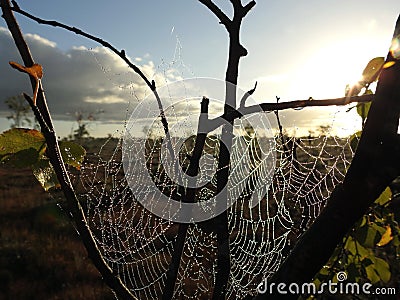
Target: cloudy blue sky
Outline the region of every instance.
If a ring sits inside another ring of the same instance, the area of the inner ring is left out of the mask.
[[[293,0],[270,1],[260,0],[244,20],[241,35],[243,45],[248,49],[249,55],[241,60],[239,86],[247,91],[258,80],[258,87],[254,97],[258,102],[274,102],[277,95],[284,101],[308,98],[342,97],[345,85],[355,81],[370,58],[386,55],[395,22],[400,11],[400,2],[396,0],[371,1],[353,0],[318,1],[314,0],[297,1]],[[58,21],[80,28],[109,42],[119,49],[125,49],[126,53],[150,78],[154,78],[159,86],[184,78],[199,77],[224,78],[227,58],[227,35],[224,28],[206,8],[196,0],[103,1],[85,0],[54,1],[46,0],[37,1],[19,0],[20,7],[39,17]],[[69,134],[76,111],[88,114],[103,110],[97,117],[98,121],[91,125],[92,134],[99,136],[113,132],[132,110],[149,92],[142,81],[130,71],[124,63],[95,43],[58,28],[44,26],[16,15],[36,61],[43,65],[45,73],[43,82],[51,111],[56,120],[56,125],[60,136]],[[25,75],[10,69],[8,61],[20,61],[3,19],[0,19],[0,117],[7,115],[4,99],[30,90]],[[339,120],[338,125],[349,132],[356,129],[360,122],[354,113],[344,114],[335,108],[325,110],[289,111],[285,121],[288,126],[304,128],[330,122],[332,114]],[[214,0],[230,16],[232,12],[229,0]],[[0,118],[0,130],[5,130],[10,125],[6,119]]]

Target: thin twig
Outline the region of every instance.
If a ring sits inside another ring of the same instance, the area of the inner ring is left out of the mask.
[[[224,25],[227,29],[229,27],[232,22],[221,9],[217,6],[210,0],[199,0],[199,2],[206,6],[220,21],[220,23]]]
[[[214,130],[227,122],[233,121],[246,115],[263,112],[275,112],[283,110],[300,108],[311,107],[341,106],[343,106],[353,102],[362,103],[373,101],[376,96],[372,94],[370,95],[355,96],[350,98],[346,97],[328,99],[316,100],[297,100],[285,102],[271,103],[264,103],[253,105],[246,107],[240,107],[238,110],[232,109],[228,112],[221,115],[208,121],[206,130],[210,132]]]
[[[245,16],[255,4],[254,0],[243,8],[240,0],[231,1],[234,10],[233,19],[228,22],[225,14],[221,13],[212,1],[204,1],[200,0],[210,11],[216,15],[225,26],[229,36],[229,48],[228,61],[225,79],[226,84],[225,93],[225,98],[224,115],[229,115],[236,112],[236,98],[237,88],[236,88],[239,72],[239,63],[241,58],[247,55],[247,50],[240,42],[240,29],[242,21]],[[212,300],[225,299],[226,291],[229,279],[230,271],[230,252],[228,222],[228,217],[226,210],[208,222],[213,223],[213,230],[217,236],[217,260],[215,281]],[[220,147],[218,166],[218,170],[216,174],[217,184],[217,206],[226,205],[228,200],[228,194],[225,188],[226,187],[229,175],[230,155],[233,137],[233,123],[234,119],[230,119],[226,124],[222,125],[222,130],[220,144],[226,147]],[[209,129],[209,122],[207,122],[207,129]]]
[[[255,1],[251,1],[247,4],[244,6],[242,5],[240,0],[233,0],[235,1],[230,1],[236,5],[235,3],[238,3],[236,11],[239,13],[241,18],[244,18],[256,4],[256,2]]]
[[[184,247],[186,237],[190,224],[188,223],[179,223],[178,234],[174,245],[174,249],[167,273],[167,277],[162,298],[164,300],[168,300],[172,299],[175,285],[177,278],[180,263]],[[201,158],[206,140],[207,134],[203,129],[204,124],[206,124],[208,120],[208,116],[209,98],[203,97],[201,104],[201,113],[199,119],[198,128],[194,147],[190,159],[190,163],[186,173],[194,181],[196,177],[198,175],[200,158]],[[192,186],[196,186],[195,182],[191,182],[187,187],[183,198],[183,202],[190,203],[194,203],[196,195],[197,188],[193,188]]]
[[[280,121],[279,112],[279,110],[274,110],[274,113],[276,117],[279,131],[279,135],[282,145],[285,154],[288,159],[290,157],[290,153],[286,143],[285,138],[283,132],[283,127]],[[280,98],[278,97],[276,97],[277,103],[279,103]]]
[[[52,20],[46,20],[35,16],[20,8],[16,1],[12,1],[13,6],[9,6],[9,9],[26,17],[40,24],[58,27],[82,36],[96,42],[101,45],[107,48],[117,55],[136,73],[137,73],[151,90],[153,93],[156,99],[160,113],[161,120],[166,137],[167,141],[167,148],[170,153],[171,157],[175,157],[174,152],[171,141],[168,122],[166,118],[162,102],[159,95],[157,91],[156,85],[154,80],[150,81],[140,69],[139,67],[132,63],[126,55],[125,50],[119,50],[108,42],[102,39],[88,33],[80,29],[75,27],[69,26],[60,22]],[[24,62],[28,67],[32,64]]]
[[[0,1],[0,4],[3,12],[3,16],[2,16],[5,20],[14,40],[16,46],[26,67],[32,67],[35,63],[32,57],[29,49],[23,37],[19,27],[11,10],[11,5],[10,7],[9,1]],[[47,105],[44,100],[43,90],[41,83],[37,84],[37,79],[30,75],[30,80],[32,89],[37,89],[37,104],[39,108],[43,111],[43,117],[47,123],[50,121],[50,117],[48,113]]]
[[[362,95],[364,96],[346,97],[330,99],[316,100],[298,100],[287,102],[283,102],[279,104],[265,103],[248,107],[232,112],[228,115],[223,115],[217,118],[217,119],[221,118],[227,121],[233,120],[244,115],[262,111],[267,112],[281,110],[317,106],[347,105],[348,103],[355,102],[364,103],[373,100],[374,95]],[[165,132],[168,132],[168,123],[165,116],[161,100],[156,90],[156,86],[154,81],[150,81],[137,66],[126,57],[124,49],[120,51],[109,43],[97,37],[87,33],[80,29],[63,24],[57,21],[51,21],[42,19],[32,15],[20,8],[15,1],[12,1],[14,6],[8,8],[20,14],[41,24],[59,27],[87,38],[94,41],[107,48],[117,55],[134,71],[144,80],[147,85],[155,94],[159,107],[160,114]],[[231,21],[211,0],[200,0],[198,1],[207,6],[220,20]],[[24,62],[26,66],[30,66],[34,64],[33,60]],[[252,1],[244,7],[254,2],[254,6],[256,2]],[[222,125],[222,123],[215,127],[214,129]]]
[[[83,210],[76,196],[62,158],[54,128],[47,106],[43,91],[40,85],[41,94],[39,94],[42,105],[34,109],[35,117],[37,117],[47,144],[47,153],[58,179],[64,194],[68,203],[69,209],[73,216],[79,233],[91,259],[96,267],[102,275],[105,281],[121,299],[136,299],[125,286],[120,279],[107,264],[104,260],[97,245],[90,229],[88,226]],[[30,64],[34,61],[31,55],[18,24],[10,8],[10,0],[0,0],[1,8],[3,12],[3,16],[6,21],[9,28],[13,35],[15,43],[16,43],[21,56],[24,61]],[[25,94],[25,98],[32,107],[35,101]]]
[[[254,88],[245,93],[242,98],[240,102],[239,109],[243,109],[245,106],[245,104],[247,100],[255,91],[257,87],[257,82],[256,80]]]
[[[390,67],[383,69],[379,79],[375,94],[376,100],[372,104],[355,154],[349,167],[342,184],[337,185],[331,194],[325,207],[318,217],[297,243],[295,247],[272,277],[268,283],[281,284],[297,283],[302,284],[310,281],[331,256],[334,250],[351,228],[368,210],[373,203],[391,182],[400,175],[400,136],[397,131],[399,126],[400,104],[399,100],[400,96],[400,62],[390,51],[387,56],[386,63],[393,62]],[[273,298],[274,299],[297,299],[296,295],[284,295],[276,293],[271,295],[261,294],[256,297],[257,300]],[[396,23],[395,35],[400,32],[400,15]]]
[[[30,106],[33,112],[35,117],[39,124],[41,128],[41,131],[44,132],[52,133],[53,132],[48,125],[45,120],[40,110],[37,105],[35,105],[34,101],[30,96],[25,93],[23,93],[23,96]]]

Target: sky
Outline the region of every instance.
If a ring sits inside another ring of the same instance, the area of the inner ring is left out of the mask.
[[[257,102],[274,102],[277,95],[283,101],[312,98],[317,99],[343,97],[346,84],[356,82],[368,61],[375,56],[386,56],[397,17],[400,12],[400,0],[371,1],[353,0],[300,1],[290,0],[272,1],[258,0],[256,5],[242,22],[241,41],[250,53],[241,60],[238,86],[244,90],[249,90],[257,80],[258,85],[253,97]],[[45,19],[56,20],[81,29],[107,41],[119,49],[124,49],[128,57],[151,79],[159,86],[179,80],[200,77],[224,79],[228,49],[228,36],[225,29],[208,9],[196,0],[101,1],[87,0],[52,1],[48,0],[35,1],[19,0],[18,5],[32,14]],[[88,115],[95,115],[96,120],[88,125],[93,136],[105,136],[120,129],[138,103],[146,98],[150,92],[142,81],[118,57],[91,41],[61,29],[38,24],[22,16],[16,15],[36,62],[40,63],[44,69],[43,83],[49,105],[59,136],[66,136],[73,130],[77,112],[81,112],[86,119]],[[323,109],[304,109],[300,111],[291,110],[282,114],[283,122],[288,131],[297,130],[302,133],[317,129],[319,125],[332,125],[334,121],[338,134],[349,134],[359,129],[361,121],[354,111],[345,114],[346,108],[333,108]],[[0,24],[0,131],[6,130],[11,124],[4,117],[9,113],[3,100],[24,92],[31,93],[26,76],[8,67],[8,61],[21,61],[2,18]],[[214,0],[229,17],[233,13],[229,0]]]

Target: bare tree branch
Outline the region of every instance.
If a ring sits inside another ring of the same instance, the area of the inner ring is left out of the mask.
[[[206,6],[220,21],[221,25],[222,24],[227,28],[229,27],[232,22],[221,9],[217,6],[210,0],[199,0],[199,2]]]
[[[352,223],[375,198],[390,180],[399,173],[400,165],[399,152],[399,138],[393,130],[398,128],[399,108],[399,64],[389,53],[388,60],[396,62],[394,66],[383,72],[378,88],[376,97],[380,100],[379,104],[373,103],[368,121],[353,163],[345,179],[343,186],[339,186],[332,195],[327,207],[321,215],[321,219],[301,241],[279,272],[274,277],[275,281],[290,282],[293,278],[297,281],[309,278],[329,253]],[[240,58],[247,54],[247,50],[240,44],[239,35],[242,20],[255,5],[255,0],[243,6],[241,0],[230,0],[235,10],[232,21],[212,0],[198,0],[215,15],[226,28],[230,37],[228,66],[225,79],[227,83],[224,114],[217,118],[206,122],[207,128],[198,131],[195,147],[187,173],[196,174],[199,161],[207,133],[223,125],[227,120],[231,125],[236,118],[257,112],[269,112],[297,108],[336,105],[345,105],[351,102],[365,102],[374,100],[375,95],[319,100],[301,100],[279,103],[266,103],[245,107],[245,101],[255,88],[243,96],[240,107],[236,109],[236,86]],[[56,137],[41,85],[39,85],[38,107],[32,108],[40,123],[48,145],[50,158],[70,205],[70,209],[76,217],[77,225],[89,254],[106,281],[122,299],[135,299],[104,261],[87,225],[82,209],[71,185],[59,151]],[[170,140],[167,120],[154,81],[150,81],[126,56],[125,51],[117,49],[109,43],[95,36],[88,34],[77,28],[68,26],[58,22],[43,20],[24,11],[13,1],[14,6],[10,7],[10,1],[0,0],[1,6],[8,24],[25,64],[30,67],[34,62],[24,41],[21,33],[13,18],[11,9],[39,23],[62,28],[90,39],[109,49],[127,63],[145,82],[157,99],[164,129],[167,139]],[[224,298],[230,270],[229,251],[229,234],[227,228],[227,213],[225,212],[209,222],[214,225],[213,230],[217,234],[218,252],[217,271],[213,299]],[[217,190],[220,191],[225,186],[229,174],[230,152],[230,144],[232,140],[232,126],[223,126],[222,140],[228,145],[226,149],[221,147],[217,176]],[[167,287],[163,299],[171,299],[188,225],[181,224],[170,267],[167,276]],[[341,221],[340,227],[328,242],[325,236],[321,245],[315,248],[316,238],[321,237],[321,228],[328,229]],[[188,189],[183,201],[195,201],[195,189]],[[375,159],[381,150],[385,157],[381,158],[370,167],[366,161]],[[314,251],[320,251],[317,258],[310,257],[310,253],[304,248],[315,247]],[[25,95],[28,102],[33,106],[33,100]],[[219,196],[219,200],[224,201],[227,195]],[[204,101],[202,105],[202,112],[208,104]],[[399,20],[396,32],[400,31]],[[348,207],[347,202],[355,201]],[[298,264],[301,257],[303,264]],[[366,184],[369,187],[362,191]],[[367,202],[360,205],[361,200]],[[200,120],[199,124],[205,124]]]
[[[237,13],[240,18],[244,18],[247,14],[256,4],[256,2],[255,1],[251,1],[247,4],[244,6],[242,5],[241,0],[231,0],[231,2],[235,9],[236,14]]]
[[[49,25],[55,27],[59,27],[87,38],[94,41],[107,48],[117,55],[135,72],[142,78],[147,85],[154,93],[158,103],[162,124],[167,137],[170,141],[169,127],[168,122],[165,116],[161,100],[156,90],[156,85],[154,81],[150,81],[138,67],[127,58],[124,50],[119,50],[109,43],[97,37],[87,33],[80,29],[66,25],[57,21],[46,20],[35,16],[27,12],[19,7],[16,1],[12,1],[13,5],[10,9],[26,17],[35,21],[40,24]],[[366,95],[357,97],[317,100],[298,100],[276,104],[265,103],[244,108],[237,111],[234,111],[229,114],[225,114],[219,118],[229,121],[235,119],[241,116],[261,111],[269,112],[270,111],[313,106],[345,105],[352,102],[367,102],[372,100],[375,95]],[[232,21],[210,0],[198,0],[208,8],[220,19],[221,23],[231,25]],[[245,14],[239,12],[240,21],[257,2],[252,1],[243,7],[240,0],[235,1],[231,1],[235,8],[237,6],[239,11],[245,11]],[[30,66],[35,63],[29,60],[24,62],[25,66]],[[222,122],[212,126],[214,129],[222,125]],[[25,47],[17,44],[17,46],[22,52]],[[39,95],[39,106],[43,105],[40,100],[40,92]],[[48,120],[49,117],[44,115],[43,117]],[[169,150],[171,154],[174,150]],[[23,57],[29,57],[25,55]]]
[[[245,106],[245,104],[247,100],[255,91],[257,87],[257,82],[255,82],[255,84],[254,88],[250,90],[243,95],[241,100],[240,102],[239,109],[243,109]]]
[[[382,69],[375,96],[377,100],[372,103],[364,129],[353,160],[343,182],[335,188],[328,201],[326,206],[317,219],[304,234],[276,273],[270,278],[269,283],[281,283],[285,284],[296,283],[301,284],[309,282],[328,260],[334,250],[357,220],[363,216],[368,209],[384,190],[400,173],[400,136],[397,131],[399,126],[400,108],[400,60],[396,58],[389,52],[386,62],[388,67]],[[256,299],[268,299],[271,295],[273,299],[297,299],[298,295],[289,294],[283,295],[276,294],[272,295],[263,294],[256,297]],[[400,15],[396,23],[395,38],[400,31]]]
[[[167,277],[162,298],[164,300],[168,300],[172,299],[175,285],[177,278],[178,272],[187,232],[190,225],[189,223],[179,223],[178,234],[174,245],[174,249],[167,273]],[[196,180],[195,176],[198,176],[200,158],[201,158],[207,135],[207,132],[203,130],[203,126],[208,122],[208,116],[209,98],[203,97],[201,104],[201,113],[199,119],[198,128],[194,148],[190,159],[190,163],[188,168],[186,174],[190,176],[191,180]],[[183,201],[187,203],[194,203],[196,198],[196,188],[191,188],[197,184],[193,183],[190,183],[186,189]]]
[[[53,26],[54,27],[58,27],[82,36],[98,43],[103,46],[107,48],[117,55],[136,73],[137,73],[151,90],[155,97],[157,102],[164,131],[166,135],[168,151],[170,152],[171,157],[175,157],[173,148],[171,143],[171,139],[170,135],[168,122],[165,116],[163,105],[156,88],[156,84],[154,80],[150,81],[140,69],[139,67],[132,63],[126,55],[125,50],[119,50],[109,43],[100,38],[85,32],[78,28],[66,25],[57,21],[46,20],[35,16],[20,8],[16,1],[12,1],[13,6],[6,6],[3,8],[11,10],[24,16],[40,24]],[[26,66],[31,66],[34,62],[28,61],[24,62]],[[49,118],[44,115],[47,120]],[[3,7],[3,4],[0,5]]]
[[[32,57],[29,49],[23,37],[19,27],[11,10],[11,5],[10,7],[9,1],[0,1],[0,4],[3,12],[3,16],[11,33],[17,48],[26,67],[32,67],[35,63]],[[44,96],[42,86],[40,82],[38,86],[37,99],[37,104],[39,108],[43,111],[43,117],[46,122],[50,122],[50,115],[47,113],[48,111],[46,102],[44,100]],[[37,84],[36,79],[31,75],[30,78],[32,89],[36,89]]]
[[[243,17],[247,15],[246,14],[256,5],[256,2],[254,1],[249,2],[247,5],[244,6],[244,10],[243,10],[245,13],[244,12]]]
[[[229,50],[228,61],[225,78],[226,85],[225,90],[225,99],[224,114],[227,115],[236,111],[236,96],[237,88],[236,88],[239,72],[239,63],[242,56],[247,56],[247,49],[240,44],[240,29],[243,18],[255,4],[254,0],[244,7],[243,7],[240,0],[231,0],[234,9],[233,20],[229,20],[223,12],[210,0],[198,0],[202,3],[212,12],[216,15],[225,26],[229,35]],[[216,276],[212,299],[224,299],[229,278],[230,270],[230,247],[229,242],[228,219],[227,211],[225,211],[211,220],[207,221],[217,236],[217,257]],[[217,171],[216,175],[217,183],[217,189],[216,193],[217,201],[217,205],[226,205],[228,195],[225,187],[227,183],[229,175],[230,155],[233,137],[233,119],[226,124],[222,125],[222,131],[220,143],[225,146],[220,148]],[[210,123],[207,122],[207,129]]]
[[[250,106],[246,107],[240,107],[236,110],[233,109],[228,112],[208,121],[206,130],[210,132],[216,129],[226,123],[226,121],[230,122],[238,118],[251,114],[259,112],[268,112],[299,108],[312,107],[337,106],[343,106],[353,102],[362,103],[373,101],[376,95],[363,95],[361,96],[355,96],[350,98],[346,97],[329,99],[315,100],[296,100],[287,102],[269,103],[263,103]]]
[[[46,103],[45,97],[41,85],[38,97],[38,106],[36,107],[33,100],[29,96],[25,95],[35,114],[41,126],[42,132],[46,140],[47,146],[47,152],[51,163],[54,169],[68,204],[69,210],[72,214],[78,231],[87,250],[89,256],[98,270],[99,270],[105,281],[121,299],[136,299],[125,286],[120,279],[107,264],[104,260],[98,248],[90,229],[87,224],[83,210],[76,196],[62,158],[54,128]],[[10,0],[0,0],[1,7],[3,12],[3,16],[7,23],[22,58],[25,63],[32,65],[34,61],[16,20],[10,8]]]
[[[16,1],[12,1],[13,6],[11,6],[11,10],[24,16],[32,20],[37,22],[39,24],[62,28],[66,30],[82,36],[96,42],[101,45],[109,49],[114,53],[124,60],[127,65],[133,70],[145,81],[149,88],[153,89],[154,88],[150,80],[146,77],[142,71],[127,58],[124,50],[119,50],[109,43],[100,38],[85,32],[78,28],[66,25],[57,21],[53,20],[46,20],[33,15],[24,10],[20,8]]]

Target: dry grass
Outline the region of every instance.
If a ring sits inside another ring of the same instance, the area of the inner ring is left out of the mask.
[[[102,281],[99,273],[92,264],[77,234],[60,209],[50,197],[41,188],[29,170],[17,170],[0,166],[0,299],[115,299],[111,291]]]

